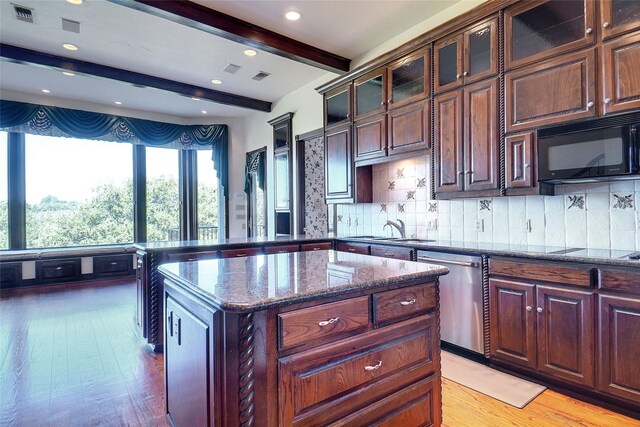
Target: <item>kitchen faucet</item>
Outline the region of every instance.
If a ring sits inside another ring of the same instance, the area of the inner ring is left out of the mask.
[[[401,238],[405,238],[405,225],[403,221],[399,219],[397,219],[398,223],[388,220],[387,221],[385,225],[383,227],[383,231],[387,226],[391,226],[396,228],[400,233]]]

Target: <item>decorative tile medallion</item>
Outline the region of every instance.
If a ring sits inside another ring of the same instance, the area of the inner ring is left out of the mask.
[[[569,195],[567,196],[568,200],[568,205],[567,210],[569,210],[573,208],[581,210],[585,210],[585,200],[586,196],[584,195]]]
[[[416,191],[414,190],[409,190],[411,191],[407,191],[407,200],[415,200],[415,195]]]
[[[425,188],[426,186],[426,177],[422,178],[417,178],[417,188]]]
[[[380,205],[380,212],[387,212],[387,204],[383,203],[381,204]]]
[[[404,168],[397,168],[396,175],[397,173],[397,178],[404,178]]]
[[[438,203],[437,201],[435,202],[428,202],[428,206],[427,210],[428,212],[437,213],[438,211]]]
[[[337,222],[342,223],[343,221],[343,215],[337,215]]]
[[[398,212],[405,212],[405,203],[399,203],[397,207],[398,207]]]
[[[633,194],[625,195],[612,194],[612,209],[634,209],[634,201]]]
[[[479,211],[485,211],[490,212],[491,210],[491,205],[492,201],[488,199],[482,199],[478,201]]]
[[[388,181],[388,190],[394,190],[395,188],[396,182],[394,181]]]

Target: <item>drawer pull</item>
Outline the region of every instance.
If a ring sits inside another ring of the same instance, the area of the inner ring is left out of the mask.
[[[110,265],[114,266],[118,264],[118,263],[114,261],[115,262],[110,262]]]
[[[63,269],[61,268],[63,267],[59,266],[54,269],[58,271],[61,270]]]
[[[339,317],[335,317],[328,320],[322,321],[321,321],[317,324],[321,327],[329,325],[334,323],[338,321],[339,319]]]
[[[356,249],[352,248],[348,248],[348,251],[351,252],[355,252]]]
[[[318,251],[322,249],[318,247],[314,247],[313,250],[314,251]]]
[[[382,365],[382,361],[380,360],[374,365],[368,365],[363,368],[367,371],[371,371],[379,369]]]
[[[393,257],[396,255],[392,253],[385,252],[384,255],[385,256],[389,257]]]
[[[193,258],[188,258],[187,261],[195,261],[199,259],[196,257],[191,257]]]
[[[281,253],[286,253],[289,251],[285,250],[280,250],[276,253],[283,254]]]
[[[245,253],[239,253],[241,254],[236,254],[236,257],[245,257],[248,255]]]
[[[400,303],[401,305],[406,306],[412,305],[416,303],[416,299],[414,297],[413,299],[406,301],[401,301]]]

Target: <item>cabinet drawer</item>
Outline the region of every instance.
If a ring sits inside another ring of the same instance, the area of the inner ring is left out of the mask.
[[[271,246],[267,246],[264,248],[266,254],[272,254],[285,253],[298,252],[299,250],[299,245],[295,244],[291,245],[285,245]]]
[[[366,408],[331,424],[330,427],[352,427],[367,426],[386,427],[409,426],[432,426],[437,424],[434,418],[439,400],[438,393],[434,390],[437,383],[435,375],[421,381],[385,398],[380,400]],[[388,414],[393,414],[390,418]]]
[[[526,263],[500,259],[490,259],[489,268],[490,275],[498,275],[538,281],[552,282],[557,283],[585,287],[591,287],[591,269],[587,267],[574,267],[568,266],[558,263],[548,263],[542,264]]]
[[[22,263],[18,262],[12,263],[2,262],[0,265],[0,286],[5,287],[15,286],[19,284],[22,278]]]
[[[369,296],[363,296],[355,298],[321,305],[279,314],[279,343],[282,350],[294,347],[309,342],[329,342],[355,333],[368,327],[369,321]]]
[[[338,242],[335,248],[339,251],[355,253],[362,254],[369,254],[369,245],[352,243]]]
[[[391,247],[382,245],[371,245],[370,249],[371,255],[376,256],[391,258],[406,260],[411,260],[412,249],[406,248]]]
[[[42,283],[71,281],[79,279],[80,273],[80,259],[72,259],[68,260],[62,260],[40,261],[36,262],[37,279]]]
[[[436,290],[434,282],[429,284],[421,285],[404,288],[373,294],[373,319],[376,324],[384,323],[405,318],[415,314],[422,313],[435,309],[436,305]]]
[[[184,262],[200,260],[209,259],[213,259],[217,258],[217,251],[203,251],[201,252],[194,252],[176,253],[172,253],[167,255],[167,262]]]
[[[607,269],[600,269],[600,286],[602,289],[614,291],[627,292],[640,295],[640,272],[631,271],[631,268],[627,269],[605,268]]]
[[[304,243],[300,245],[301,247],[301,251],[310,251],[327,250],[331,250],[332,248],[332,243],[330,242],[320,242],[318,243]]]
[[[279,360],[279,392],[281,420],[284,425],[324,426],[342,419],[356,410],[379,401],[386,396],[410,385],[434,372],[439,353],[435,339],[436,328],[435,315],[424,316],[366,333],[331,344],[292,355]]]
[[[251,248],[236,249],[220,250],[220,258],[225,258],[244,257],[258,255],[262,254],[262,248],[258,247],[249,247]]]
[[[128,255],[121,255],[97,257],[93,257],[93,268],[94,274],[98,277],[126,275],[133,274],[132,261],[132,255],[126,254]]]

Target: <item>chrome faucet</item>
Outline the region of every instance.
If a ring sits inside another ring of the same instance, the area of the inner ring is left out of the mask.
[[[400,233],[401,238],[405,238],[405,225],[403,221],[399,219],[397,219],[398,223],[388,220],[387,221],[385,225],[383,227],[383,231],[387,226],[391,226],[396,228]]]

